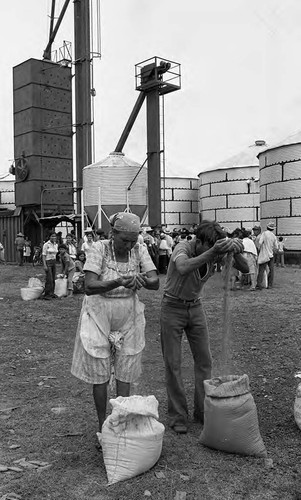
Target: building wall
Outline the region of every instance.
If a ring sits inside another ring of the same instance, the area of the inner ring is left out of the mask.
[[[259,166],[250,166],[246,167],[235,167],[204,172],[199,174],[199,208],[201,219],[215,220],[232,231],[238,227],[252,228],[259,220],[260,194],[259,181]]]
[[[276,234],[285,238],[285,247],[289,250],[301,250],[301,143],[295,144],[287,145],[260,153],[259,157],[260,177],[260,211],[262,228],[265,229],[268,222],[273,221],[276,225]]]
[[[5,260],[8,262],[16,262],[16,251],[14,243],[16,236],[18,232],[23,231],[23,214],[21,210],[16,214],[15,212],[7,213],[0,211],[0,240],[4,247],[5,255]]]

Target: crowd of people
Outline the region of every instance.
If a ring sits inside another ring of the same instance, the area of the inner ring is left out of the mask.
[[[91,227],[85,230],[84,238],[77,242],[74,231],[67,233],[64,242],[61,236],[54,232],[50,234],[49,238],[43,245],[41,251],[42,262],[45,273],[45,289],[43,297],[47,301],[56,298],[55,289],[55,281],[58,276],[67,280],[67,297],[72,297],[74,293],[84,293],[84,289],[85,276],[83,267],[87,257],[95,241],[107,239],[103,230],[97,230],[95,236]],[[57,275],[58,267],[60,263],[60,271]]]
[[[252,230],[248,230],[243,228],[237,228],[231,233],[226,230],[228,237],[236,237],[242,240],[244,247],[244,256],[248,262],[249,270],[247,274],[242,273],[234,266],[232,270],[231,281],[231,290],[243,289],[245,285],[249,285],[247,289],[251,291],[273,288],[274,282],[274,271],[275,265],[285,267],[284,259],[285,243],[283,237],[277,238],[274,232],[276,228],[274,223],[270,222],[267,226],[266,230],[261,232],[261,226],[254,226]]]

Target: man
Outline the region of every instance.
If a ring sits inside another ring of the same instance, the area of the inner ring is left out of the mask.
[[[270,222],[267,226],[267,230],[262,233],[259,239],[259,252],[258,261],[259,265],[257,281],[257,289],[262,290],[263,286],[263,280],[264,272],[268,265],[269,269],[268,280],[268,284],[267,288],[272,288],[274,279],[274,255],[278,249],[278,244],[277,239],[274,233],[275,227],[274,223]]]
[[[58,250],[60,255],[61,264],[62,268],[61,269],[61,273],[63,277],[67,279],[67,297],[72,297],[73,295],[73,278],[75,271],[75,264],[73,260],[69,254],[68,255],[67,246],[66,244],[62,244],[58,246]]]
[[[15,244],[17,255],[17,261],[19,266],[23,266],[24,258],[24,256],[23,251],[25,242],[24,235],[21,233],[23,232],[19,232],[15,240]]]
[[[42,256],[44,270],[46,275],[45,288],[45,292],[44,299],[49,300],[55,298],[54,293],[55,282],[56,274],[56,258],[58,251],[58,246],[56,242],[56,234],[55,232],[50,235],[49,240],[43,245]]]
[[[211,359],[208,330],[200,296],[204,284],[212,274],[217,259],[229,252],[233,252],[236,267],[243,273],[248,273],[248,266],[241,254],[244,250],[243,243],[237,239],[226,238],[226,234],[218,223],[211,221],[204,221],[197,227],[195,240],[179,242],[172,253],[167,274],[162,303],[161,316],[161,343],[164,360],[167,391],[169,424],[178,433],[183,434],[187,432],[188,410],[181,374],[181,343],[184,330],[185,331],[194,360],[195,385],[194,402],[194,419],[202,423],[204,412],[204,390],[203,381],[211,378]]]
[[[252,239],[254,243],[258,253],[259,253],[259,241],[261,234],[261,227],[256,225],[255,225],[252,230],[253,232]]]

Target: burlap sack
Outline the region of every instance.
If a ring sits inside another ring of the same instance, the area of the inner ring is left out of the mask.
[[[249,380],[247,374],[240,376],[225,376],[204,381],[205,394],[204,415],[204,427],[200,437],[200,442],[205,445],[211,448],[231,453],[236,453],[246,455],[254,455],[260,457],[267,457],[266,449],[260,434],[256,406],[249,389]]]

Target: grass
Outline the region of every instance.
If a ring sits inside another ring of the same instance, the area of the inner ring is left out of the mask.
[[[70,300],[23,302],[19,290],[41,269],[6,265],[0,268],[1,351],[0,414],[0,464],[12,466],[17,459],[38,460],[50,463],[50,468],[29,470],[21,472],[0,472],[0,496],[12,492],[21,496],[22,500],[111,500],[142,500],[147,489],[155,500],[171,500],[177,498],[177,492],[186,492],[187,500],[270,500],[301,500],[301,434],[294,421],[292,412],[296,386],[294,372],[300,370],[300,348],[301,314],[299,304],[301,269],[292,267],[277,270],[275,289],[258,292],[237,291],[231,293],[231,345],[233,374],[247,373],[250,379],[251,391],[257,406],[261,433],[273,466],[268,468],[263,459],[222,453],[202,446],[199,442],[200,426],[190,421],[188,435],[177,436],[167,427],[164,370],[160,348],[159,315],[162,285],[159,292],[142,291],[142,299],[146,305],[146,346],[141,380],[132,389],[137,394],[154,394],[159,402],[160,421],[166,426],[162,454],[154,468],[138,477],[108,487],[102,456],[95,448],[97,424],[90,386],[72,377],[70,371],[73,345],[82,297],[76,296]],[[220,350],[223,327],[222,301],[223,297],[220,275],[216,274],[205,286],[204,301],[210,332],[215,375],[219,374]],[[183,343],[183,375],[190,409],[192,410],[193,388],[193,365],[187,341]],[[54,413],[53,408],[63,407],[61,414]],[[164,477],[157,477],[158,472],[164,472]],[[2,410],[16,406],[11,412]]]

